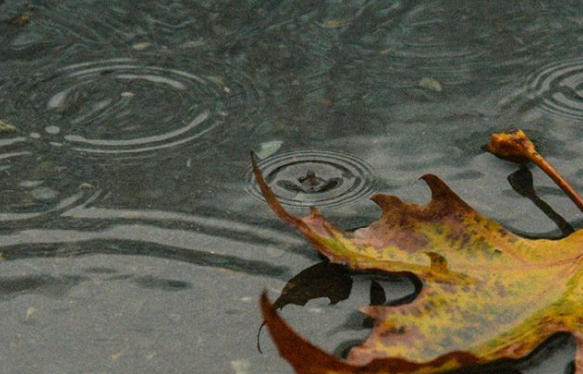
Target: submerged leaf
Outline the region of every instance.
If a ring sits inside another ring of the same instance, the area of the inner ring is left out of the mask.
[[[269,205],[280,218],[300,231],[315,248],[332,262],[346,265],[354,270],[413,275],[422,282],[422,290],[412,303],[394,306],[378,305],[365,307],[361,310],[375,321],[371,336],[361,345],[353,348],[346,360],[341,360],[319,349],[295,333],[278,315],[264,294],[261,302],[266,324],[282,356],[289,361],[298,374],[353,374],[435,373],[502,359],[521,359],[556,332],[570,332],[577,340],[576,374],[583,374],[583,252],[583,229],[561,240],[527,239],[510,232],[498,223],[481,215],[462,200],[441,180],[432,174],[421,177],[431,189],[432,197],[430,203],[424,206],[405,202],[394,196],[378,194],[371,198],[383,210],[380,219],[369,226],[349,233],[334,226],[314,208],[306,218],[295,217],[284,210],[255,166],[256,178]]]

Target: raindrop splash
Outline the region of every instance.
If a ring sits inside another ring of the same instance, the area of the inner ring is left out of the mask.
[[[263,161],[258,165],[268,183],[283,205],[298,207],[318,206],[323,207],[335,207],[352,203],[361,198],[370,194],[374,183],[372,167],[362,160],[352,155],[333,152],[315,151],[299,151],[281,154]],[[253,178],[251,170],[248,170],[246,176],[248,183],[247,189],[250,194],[259,199],[263,199],[259,189]]]

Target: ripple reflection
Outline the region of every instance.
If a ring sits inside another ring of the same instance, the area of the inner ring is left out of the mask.
[[[4,91],[5,100],[0,99],[0,108],[13,116],[15,124],[28,131],[31,138],[44,140],[54,146],[66,146],[76,152],[87,155],[125,158],[197,143],[210,131],[216,132],[225,125],[225,119],[231,112],[241,108],[254,107],[256,92],[248,79],[221,63],[206,59],[187,61],[176,58],[165,62],[159,56],[154,63],[146,59],[123,58],[93,61],[75,64],[58,69],[56,73],[40,72],[31,80],[10,85]],[[181,65],[189,65],[189,70],[182,70]],[[253,101],[254,105],[247,105],[249,100]]]
[[[103,191],[96,186],[88,183],[77,169],[59,165],[48,159],[35,158],[33,153],[29,151],[7,153],[0,156],[0,220],[4,229],[8,228],[14,225],[18,227],[20,221],[41,218],[46,220],[50,216],[58,216],[71,209],[89,205],[104,197]],[[82,170],[81,174],[93,172]]]
[[[378,9],[355,21],[349,41],[353,51],[359,54],[358,58],[350,59],[345,73],[356,83],[361,71],[373,71],[377,87],[380,83],[392,87],[417,87],[423,78],[432,78],[445,85],[480,84],[491,81],[504,82],[515,77],[517,72],[532,63],[528,57],[547,40],[549,33],[534,33],[538,15],[534,12],[524,12],[509,3],[493,2],[478,7],[449,0],[441,0],[432,2],[400,2],[391,10]],[[363,34],[360,30],[368,27],[369,33]]]
[[[533,98],[538,104],[537,108],[552,117],[560,119],[566,119],[579,120],[583,118],[583,58],[578,58],[551,64],[546,66],[531,76],[528,85],[528,89]]]

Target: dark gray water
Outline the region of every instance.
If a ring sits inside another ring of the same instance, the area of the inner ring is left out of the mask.
[[[87,0],[38,1],[0,0],[0,253],[1,373],[179,373],[290,374],[263,331],[260,339],[264,354],[257,352],[255,336],[261,323],[256,300],[264,288],[275,299],[290,279],[320,261],[311,247],[276,218],[259,196],[249,174],[249,150],[258,152],[266,177],[284,204],[297,214],[316,204],[342,228],[360,227],[377,218],[378,210],[367,198],[373,191],[390,192],[410,201],[428,201],[428,190],[418,179],[425,172],[439,175],[472,206],[516,231],[531,236],[559,237],[561,222],[581,227],[581,213],[539,170],[532,170],[537,199],[526,199],[506,181],[519,167],[494,158],[480,149],[494,131],[520,126],[536,141],[540,151],[581,191],[583,172],[583,9],[579,2],[525,1],[282,1],[109,1]],[[311,299],[305,306],[286,305],[282,313],[298,331],[339,356],[369,333],[356,309],[371,302],[371,284],[397,299],[413,291],[406,281],[354,276],[349,298],[331,306],[326,298]],[[571,339],[560,336],[527,361],[498,368],[495,372],[562,373],[574,356]]]

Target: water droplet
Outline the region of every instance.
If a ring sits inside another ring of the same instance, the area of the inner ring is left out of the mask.
[[[299,151],[286,153],[260,161],[259,166],[267,182],[283,205],[300,207],[319,206],[333,207],[352,203],[360,198],[368,196],[372,190],[374,180],[371,166],[364,161],[352,155],[333,152],[315,151]],[[259,189],[249,169],[247,173],[248,191],[255,197],[263,199]]]

